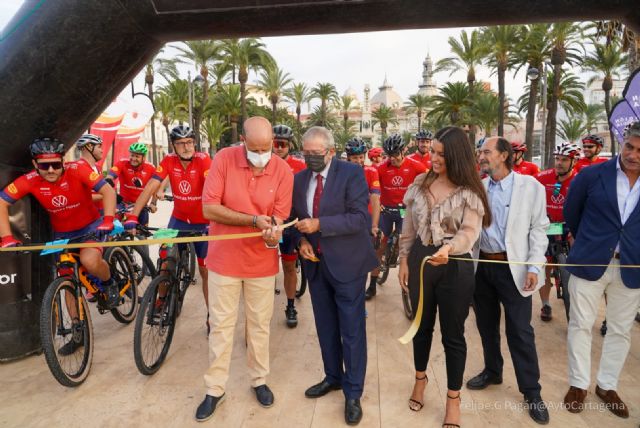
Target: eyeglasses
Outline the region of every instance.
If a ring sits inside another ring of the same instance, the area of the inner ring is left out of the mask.
[[[587,144],[583,144],[583,148],[586,149],[594,149],[596,146],[595,145]]]
[[[195,143],[194,140],[190,140],[188,141],[179,141],[173,142],[174,146],[183,146],[183,147],[188,145],[190,146],[194,146]]]
[[[40,162],[36,163],[38,169],[43,171],[47,171],[51,168],[55,170],[58,170],[63,168],[63,162],[59,161],[57,162]]]
[[[277,148],[285,148],[289,146],[289,142],[285,140],[274,140],[273,145]]]
[[[558,182],[557,181],[554,185],[553,196],[558,196],[560,193],[562,187],[562,183]]]

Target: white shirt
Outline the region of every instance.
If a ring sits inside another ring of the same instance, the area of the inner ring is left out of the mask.
[[[327,182],[326,181],[331,162],[331,159],[326,165],[324,169],[319,173],[313,172],[312,175],[307,192],[307,208],[309,216],[313,216],[313,201],[314,195],[317,185],[317,176],[320,175],[323,177],[323,190]]]
[[[632,188],[630,188],[629,179],[621,167],[620,161],[620,157],[619,155],[616,164],[616,189],[619,211],[622,224],[624,224],[637,206],[640,196],[640,186],[638,183],[640,179],[636,180]],[[619,243],[616,247],[616,252],[619,252]]]

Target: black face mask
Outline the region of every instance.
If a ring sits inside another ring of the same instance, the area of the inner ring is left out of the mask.
[[[326,166],[325,155],[304,155],[306,166],[312,171],[318,173],[322,172]]]

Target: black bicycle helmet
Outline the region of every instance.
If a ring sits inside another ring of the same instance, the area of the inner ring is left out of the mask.
[[[30,151],[32,158],[44,157],[63,156],[65,152],[64,146],[60,141],[56,139],[46,138],[38,138],[34,139],[30,146]]]
[[[406,143],[400,134],[394,133],[396,134],[392,134],[385,139],[383,143],[383,148],[384,152],[388,155],[393,155],[402,151],[406,145]]]
[[[179,139],[190,138],[195,138],[195,134],[193,130],[187,125],[177,125],[172,129],[170,133],[170,138],[172,142]]]
[[[604,142],[603,138],[597,135],[592,134],[587,136],[582,139],[582,143],[588,143],[590,142],[598,145],[602,148],[604,146]]]
[[[368,149],[366,142],[360,137],[356,136],[348,140],[345,146],[345,150],[348,156],[354,155],[358,155],[367,153]]]
[[[285,125],[280,124],[273,126],[274,139],[279,140],[283,140],[290,141],[293,137],[293,132],[291,128]]]
[[[417,140],[432,140],[433,138],[433,133],[429,130],[420,129],[413,137]]]

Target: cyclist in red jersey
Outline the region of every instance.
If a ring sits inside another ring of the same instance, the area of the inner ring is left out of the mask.
[[[84,164],[90,168],[95,172],[101,174],[101,172],[95,164],[102,159],[103,155],[102,139],[98,136],[93,134],[84,134],[75,143],[80,154],[80,158],[76,162]],[[92,199],[95,206],[101,211],[103,210],[102,197],[98,192],[92,192]]]
[[[519,142],[510,142],[514,153],[513,156],[513,171],[520,174],[534,176],[540,172],[539,167],[535,164],[524,160],[524,154],[527,150],[526,144]]]
[[[202,201],[202,192],[205,179],[211,164],[211,159],[208,154],[195,151],[195,134],[189,126],[179,124],[170,131],[170,139],[175,153],[167,155],[161,162],[138,198],[132,211],[124,225],[127,230],[134,231],[139,221],[138,216],[149,200],[159,189],[163,180],[168,176],[170,181],[174,199],[174,208],[167,227],[183,231],[200,231],[206,235],[209,223],[203,216]],[[208,242],[194,242],[205,302],[208,309],[208,272],[203,263],[207,253]]]
[[[367,155],[371,163],[371,166],[375,167],[375,168],[382,163],[382,149],[379,147],[374,147],[369,150]]]
[[[563,237],[567,240],[567,235],[564,225],[563,206],[572,180],[575,176],[577,172],[575,169],[580,150],[576,144],[567,142],[563,142],[556,145],[554,152],[555,159],[553,168],[548,169],[539,173],[534,177],[545,187],[547,204],[547,214],[551,223],[563,223]],[[549,297],[552,285],[551,282],[551,272],[552,268],[547,267],[545,284],[539,291],[542,302],[541,314],[540,315],[542,321],[552,321],[552,309],[549,303]]]
[[[297,284],[296,266],[295,266],[298,255],[295,246],[294,228],[288,228],[283,231],[282,240],[279,245],[284,279],[284,286],[287,299],[287,305],[285,311],[286,324],[290,328],[294,328],[298,325],[297,312],[295,308],[295,299]],[[293,132],[291,128],[285,125],[280,124],[273,127],[274,138],[273,143],[273,152],[282,159],[286,161],[294,175],[307,168],[303,160],[294,157],[289,154],[291,144],[293,137]]]
[[[596,135],[589,135],[582,139],[582,147],[583,157],[577,160],[575,168],[577,172],[586,167],[607,161],[609,159],[598,156],[602,149],[604,144],[603,138]]]
[[[407,157],[423,164],[427,169],[431,169],[431,164],[430,151],[431,143],[433,139],[433,135],[431,131],[421,129],[415,135],[416,142],[417,146],[417,151]]]
[[[345,148],[349,162],[358,164],[364,168],[365,176],[369,190],[369,204],[368,208],[372,219],[372,226],[371,233],[374,238],[378,235],[379,228],[380,208],[380,184],[377,169],[371,166],[365,166],[365,154],[369,151],[366,143],[361,137],[354,137],[347,141]],[[370,278],[370,284],[369,288],[376,286],[379,273],[379,268],[375,268],[371,273]]]
[[[2,239],[2,247],[10,247],[22,244],[13,237],[10,226],[8,209],[13,203],[30,193],[48,213],[54,234],[54,239],[72,239],[94,232],[98,240],[113,230],[116,199],[115,191],[101,176],[83,163],[72,162],[65,165],[63,161],[64,147],[57,139],[41,138],[33,141],[30,147],[32,162],[35,170],[19,177],[0,192],[0,235]],[[102,248],[80,248],[80,261],[89,273],[99,279],[108,299],[105,310],[116,307],[120,299],[118,286],[111,277],[109,266],[102,256]],[[72,340],[57,351],[62,355],[71,355],[83,342]],[[92,203],[92,191],[99,193],[102,197],[105,213],[104,219]]]
[[[122,159],[116,163],[109,171],[107,180],[113,187],[115,180],[119,180],[118,206],[122,208],[126,204],[134,204],[153,175],[156,168],[153,164],[145,161],[145,157],[148,151],[146,144],[137,142],[132,144],[129,148],[130,155],[129,159]],[[138,221],[144,225],[148,224],[149,218],[149,209],[144,208],[140,213]],[[155,213],[155,200],[149,206],[151,211]]]
[[[383,141],[383,149],[389,158],[377,167],[381,190],[381,206],[390,209],[381,213],[379,226],[385,238],[376,252],[380,260],[386,248],[386,238],[395,230],[402,231],[402,215],[398,208],[403,208],[403,198],[408,188],[413,182],[416,176],[427,171],[426,167],[421,163],[404,156],[406,149],[406,143],[400,134],[392,134]],[[376,295],[376,284],[372,283],[366,291],[366,296],[368,300]]]

